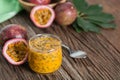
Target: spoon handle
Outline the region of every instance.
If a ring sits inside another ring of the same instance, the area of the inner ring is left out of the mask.
[[[71,51],[71,49],[67,46],[64,44],[62,44],[62,47],[66,48],[67,50]]]

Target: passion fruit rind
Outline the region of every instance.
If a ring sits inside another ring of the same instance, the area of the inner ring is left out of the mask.
[[[5,42],[11,39],[16,38],[22,38],[26,40],[28,39],[27,35],[27,31],[23,26],[16,24],[10,24],[1,29],[0,34],[0,44],[3,46]]]
[[[17,38],[9,40],[4,44],[3,48],[3,52],[2,53],[6,60],[10,63],[14,65],[20,65],[24,63],[27,59],[28,55],[28,51],[29,51],[28,45],[25,39],[18,39]]]
[[[41,28],[45,28],[50,27],[53,22],[55,18],[55,14],[54,10],[50,7],[46,5],[39,5],[35,7],[31,10],[30,17],[32,21],[37,27]]]

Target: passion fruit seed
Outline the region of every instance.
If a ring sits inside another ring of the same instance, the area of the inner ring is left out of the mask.
[[[6,51],[9,56],[16,62],[22,61],[24,58],[28,49],[25,43],[21,41],[13,43],[12,43],[8,45],[8,47],[7,51]]]
[[[51,16],[51,14],[50,10],[46,8],[46,9],[41,10],[41,9],[36,11],[34,15],[36,22],[37,22],[41,25],[43,25],[47,24],[47,23],[49,20]]]
[[[30,44],[34,47],[36,47],[34,48],[42,52],[48,52],[48,53],[53,50],[59,47],[56,47],[60,45],[60,41],[57,39],[51,37],[41,36],[43,37],[39,37],[34,39],[30,41]],[[55,44],[50,44],[53,43]]]

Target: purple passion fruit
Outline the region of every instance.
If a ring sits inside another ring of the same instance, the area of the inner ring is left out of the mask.
[[[77,10],[76,9],[71,2],[65,2],[67,3],[63,3],[56,6],[55,11],[56,16],[55,19],[56,22],[61,25],[68,25],[72,24],[75,20],[77,16]]]
[[[53,9],[47,6],[43,5],[39,5],[39,6],[34,7],[31,12],[30,17],[33,22],[37,27],[41,28],[45,28],[50,26],[54,20],[55,18],[55,14]]]
[[[34,4],[41,5],[46,5],[50,3],[52,1],[50,0],[27,0],[30,2]]]
[[[22,64],[26,61],[28,54],[28,47],[27,42],[23,39],[10,39],[12,40],[8,40],[3,47],[3,53],[2,53],[4,57],[5,57],[8,62],[14,65],[18,65]]]
[[[20,25],[15,24],[11,24],[9,25],[8,25],[1,30],[0,33],[0,44],[2,44],[2,45],[8,40],[15,38],[22,38],[27,40],[27,32],[25,28]]]

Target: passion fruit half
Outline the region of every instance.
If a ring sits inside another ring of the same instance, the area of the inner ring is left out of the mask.
[[[22,64],[26,61],[28,54],[28,46],[26,40],[22,39],[12,39],[8,41],[7,41],[3,47],[3,53],[2,53],[4,57],[5,57],[8,62],[14,65],[18,65]]]
[[[30,17],[31,19],[36,26],[40,28],[45,28],[50,27],[50,26],[53,22],[55,18],[55,14],[53,9],[51,7],[44,5],[40,5],[35,7],[31,10]]]

